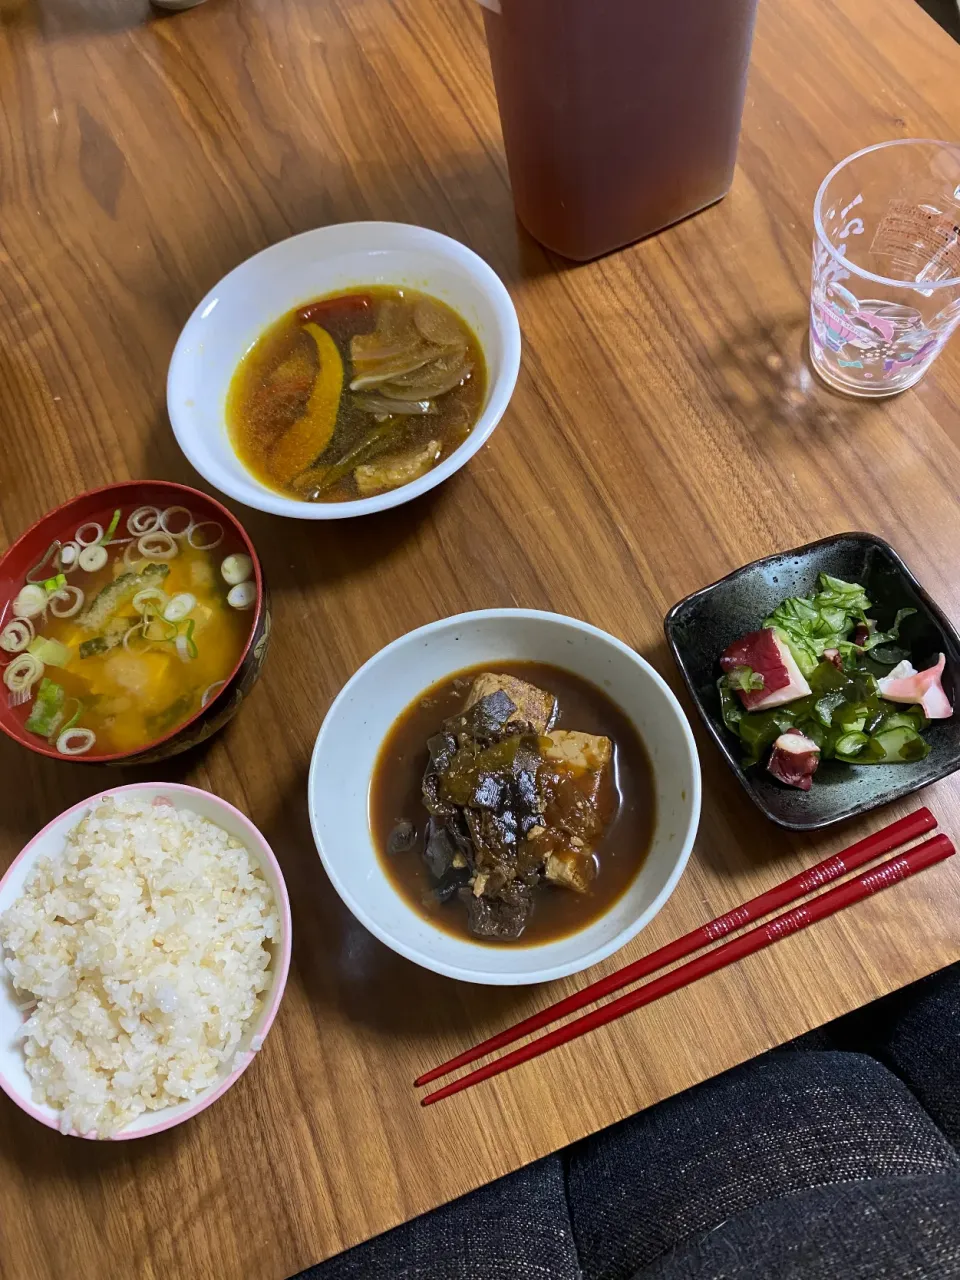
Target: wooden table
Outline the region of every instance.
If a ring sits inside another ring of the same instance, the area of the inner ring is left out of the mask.
[[[215,1107],[186,1126],[142,1143],[95,1145],[61,1139],[0,1098],[0,1276],[276,1280],[960,958],[960,865],[948,864],[661,1004],[438,1108],[421,1111],[409,1083],[417,1070],[575,985],[542,991],[473,989],[420,971],[385,949],[352,920],[324,877],[311,840],[304,799],[309,750],[328,704],[354,668],[389,640],[429,620],[470,608],[520,604],[577,614],[628,640],[680,689],[662,638],[661,617],[674,600],[751,558],[842,529],[872,529],[892,540],[953,617],[960,617],[960,341],[917,389],[889,402],[859,403],[828,394],[803,363],[813,195],[824,173],[850,150],[892,136],[960,136],[960,51],[910,0],[762,0],[737,181],[726,202],[649,242],[578,269],[550,258],[515,226],[477,5],[459,0],[216,0],[190,13],[155,19],[141,0],[4,0],[0,7],[2,541],[75,492],[130,475],[197,481],[175,446],[163,407],[165,367],[180,327],[203,292],[246,256],[291,233],[338,220],[384,218],[424,223],[468,242],[502,274],[516,301],[526,345],[518,389],[501,428],[466,470],[420,503],[361,522],[315,527],[243,512],[274,589],[276,633],[264,678],[237,721],[205,751],[153,772],[210,788],[248,811],[275,845],[295,906],[294,966],[277,1024],[253,1070]],[[659,918],[605,970],[683,932],[874,826],[875,820],[807,839],[778,833],[755,812],[697,723],[706,785],[701,835],[685,878]],[[100,788],[140,776],[45,762],[2,741],[2,867],[49,817]],[[960,834],[960,783],[947,782],[925,796],[947,827]]]

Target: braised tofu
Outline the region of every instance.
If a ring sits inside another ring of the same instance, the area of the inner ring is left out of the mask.
[[[354,473],[359,494],[363,498],[403,486],[425,475],[433,466],[439,457],[442,444],[437,440],[431,440],[421,448],[409,451],[387,454],[369,463],[357,467]]]
[[[610,763],[612,756],[612,744],[609,738],[571,730],[555,730],[548,733],[542,747],[545,760],[576,771],[599,772]]]
[[[545,861],[544,868],[545,877],[548,882],[582,894],[588,891],[594,868],[592,858],[586,853],[577,854],[569,853],[551,853]]]
[[[506,723],[522,722],[531,724],[538,735],[544,735],[557,716],[557,699],[548,692],[512,676],[484,672],[475,679],[466,702],[467,709],[484,698],[499,692],[505,693],[517,709]]]

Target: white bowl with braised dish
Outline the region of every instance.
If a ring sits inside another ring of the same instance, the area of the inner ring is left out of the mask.
[[[200,302],[181,333],[170,364],[167,386],[168,413],[177,441],[190,462],[216,488],[249,507],[298,519],[336,519],[380,511],[409,501],[444,482],[483,446],[505,413],[518,376],[521,336],[515,308],[499,276],[477,255],[461,243],[424,227],[386,222],[358,222],[318,228],[268,247],[233,270]]]
[[[315,746],[308,784],[309,814],[320,857],[333,886],[358,920],[385,944],[414,962],[444,975],[477,983],[513,985],[548,981],[586,969],[624,946],[658,913],[676,886],[693,846],[700,814],[700,770],[694,739],[682,708],[661,676],[626,643],[580,620],[531,610],[493,609],[440,620],[402,637],[376,654],[346,684],[327,714]]]

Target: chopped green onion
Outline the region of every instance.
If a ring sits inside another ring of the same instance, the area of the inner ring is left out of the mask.
[[[172,535],[162,530],[157,530],[140,537],[136,545],[141,557],[154,561],[171,560],[177,556],[179,549]]]
[[[37,617],[44,612],[47,604],[47,593],[42,585],[38,583],[29,583],[22,588],[13,602],[12,611],[16,617],[31,619]]]
[[[188,509],[182,506],[171,506],[162,512],[159,519],[159,528],[174,537],[188,537],[195,524],[194,517]],[[174,516],[186,515],[186,523],[182,529],[173,529],[169,527]]]
[[[75,533],[74,539],[82,548],[95,545],[103,539],[104,535],[103,527],[97,522],[90,521],[80,526]],[[93,537],[88,537],[82,536],[89,531],[93,531]]]
[[[153,532],[159,528],[160,524],[161,513],[159,508],[150,506],[144,506],[137,509],[127,518],[127,531],[136,537]]]
[[[56,750],[63,755],[79,755],[84,753],[92,747],[96,740],[96,736],[90,729],[84,728],[64,729],[56,739]]]
[[[44,668],[43,663],[33,655],[28,653],[21,653],[6,666],[3,673],[3,681],[7,688],[14,694],[29,689],[43,676]]]
[[[204,691],[201,697],[201,708],[205,708],[211,700],[213,700],[225,686],[226,681],[221,680],[213,683]]]
[[[158,587],[147,587],[137,593],[132,600],[132,606],[137,613],[145,614],[149,611],[154,613],[158,609],[162,613],[168,602],[168,595]]]
[[[101,545],[109,542],[112,538],[118,526],[121,516],[121,510],[117,508],[114,512],[109,525],[99,541]]]
[[[29,619],[21,618],[13,618],[6,625],[0,633],[0,649],[11,654],[16,654],[25,650],[34,637],[34,628],[32,623]]]
[[[74,698],[69,701],[76,702],[76,708],[72,715],[62,727],[61,733],[67,732],[75,727],[84,709],[84,705],[81,700]]]
[[[193,634],[196,622],[190,618],[186,623],[183,631],[175,637],[175,645],[178,655],[184,662],[195,659],[198,655],[198,648],[193,639]]]
[[[25,725],[27,730],[45,738],[52,737],[63,720],[65,697],[65,691],[59,684],[45,677],[40,682],[35,701]]]
[[[38,584],[50,577],[51,568],[54,574],[59,573],[62,565],[61,556],[61,543],[56,539],[47,549],[43,557],[26,575],[26,583],[31,584]]]
[[[37,635],[28,646],[28,652],[34,656],[46,666],[63,667],[67,665],[70,660],[70,650],[60,642],[54,639],[50,639]]]
[[[223,541],[224,533],[222,525],[215,521],[203,521],[194,524],[186,535],[187,542],[191,548],[201,551],[207,551],[215,549]],[[210,530],[209,534],[203,533],[201,542],[195,540],[200,530]]]
[[[83,571],[91,573],[99,571],[107,564],[109,556],[107,549],[101,542],[96,544],[83,547],[78,556],[78,565]]]
[[[178,623],[188,616],[197,605],[197,599],[192,593],[182,592],[172,596],[162,611],[163,618],[169,622]]]

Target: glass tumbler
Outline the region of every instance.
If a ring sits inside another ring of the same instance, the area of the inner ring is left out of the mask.
[[[813,366],[824,381],[839,391],[862,397],[886,397],[910,387],[923,376],[960,320],[960,143],[907,138],[866,148],[842,161],[826,177],[815,200],[810,349]]]

